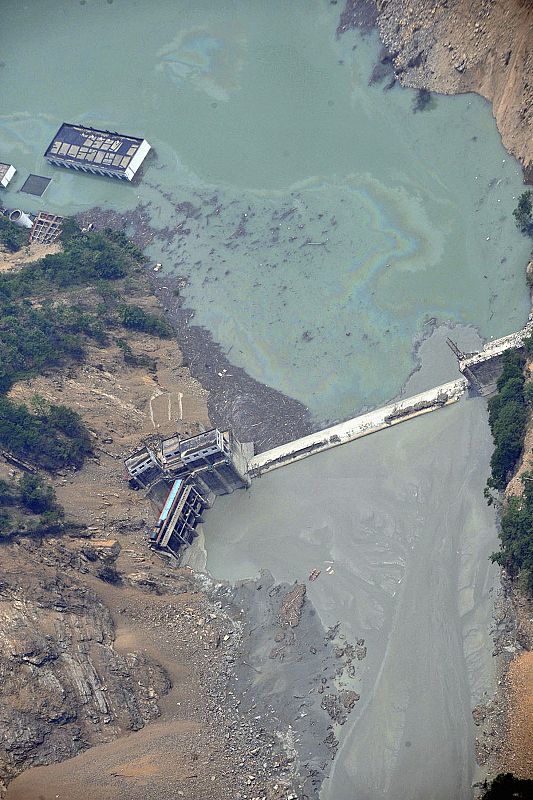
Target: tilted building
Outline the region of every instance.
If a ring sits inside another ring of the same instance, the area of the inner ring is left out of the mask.
[[[190,480],[176,479],[173,483],[157,522],[152,531],[149,538],[152,549],[156,549],[177,556],[182,547],[190,544],[194,536],[195,528],[202,519],[202,511],[208,504],[206,498]]]
[[[247,473],[247,463],[250,447],[239,442],[230,431],[222,432],[216,428],[182,440],[178,435],[161,440],[157,443],[151,442],[125,460],[125,465],[132,484],[147,487],[157,478],[161,476],[170,479],[192,477],[204,493],[226,494],[236,489],[250,486],[250,480]]]
[[[153,498],[156,493],[162,502],[161,493],[163,489],[165,500],[158,521],[150,534],[150,544],[152,548],[177,556],[182,546],[190,544],[204,508],[210,505],[214,496],[229,493],[239,488],[247,488],[250,484],[247,468],[248,459],[253,453],[253,445],[242,445],[229,431],[223,432],[216,428],[182,440],[178,435],[164,439],[151,438],[143,447],[124,461],[132,488],[149,488]]]
[[[14,166],[9,164],[0,162],[0,186],[6,188],[15,174],[16,170]]]

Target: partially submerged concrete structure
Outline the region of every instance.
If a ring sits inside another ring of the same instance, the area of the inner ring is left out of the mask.
[[[223,432],[215,428],[184,440],[178,435],[164,439],[155,438],[125,461],[132,487],[165,487],[165,502],[159,520],[150,537],[153,546],[176,555],[181,546],[189,543],[203,510],[215,495],[231,492],[235,489],[249,486],[252,478],[315,454],[354,440],[457,402],[472,388],[485,395],[492,391],[499,374],[501,358],[506,351],[523,348],[525,339],[533,333],[533,318],[522,330],[489,343],[478,353],[465,354],[449,339],[448,343],[456,355],[463,377],[407,398],[402,399],[328,428],[254,456],[253,445],[242,445],[229,431]]]
[[[6,189],[16,172],[16,170],[14,166],[6,163],[0,162],[0,186]]]
[[[44,157],[51,164],[90,173],[131,181],[139,170],[151,147],[145,139],[75,124],[63,123],[46,150]]]
[[[230,431],[223,432],[215,428],[182,440],[178,435],[164,439],[152,439],[125,461],[132,485],[147,487],[160,477],[170,479],[191,477],[196,482],[204,493],[225,494],[250,485],[250,480],[247,473],[247,462],[253,451],[253,445],[242,445]]]
[[[9,220],[19,227],[31,229],[33,225],[33,221],[29,215],[20,209],[14,209],[9,212],[8,215]]]
[[[487,342],[480,351],[473,353],[463,353],[452,339],[446,340],[449,346],[457,357],[460,372],[467,378],[471,386],[483,396],[488,396],[496,391],[496,384],[502,370],[502,358],[506,351],[522,349],[525,339],[533,334],[533,321],[532,316],[521,330],[500,338]]]
[[[42,196],[50,183],[51,183],[52,179],[45,176],[30,174],[20,189],[21,192],[27,193],[36,196]]]
[[[468,387],[468,381],[464,378],[457,380],[396,402],[301,438],[256,455],[249,460],[250,476],[256,477],[314,454],[368,435],[456,402],[464,395]]]
[[[164,491],[164,504],[158,521],[150,534],[151,547],[178,556],[180,548],[191,543],[196,525],[200,522],[203,509],[211,504],[215,496],[229,493],[239,488],[246,488],[251,484],[246,470],[248,459],[253,453],[253,445],[242,445],[230,431],[223,432],[215,428],[194,436],[183,439],[178,435],[164,439],[153,437],[139,450],[124,461],[132,488],[149,488],[153,500]]]
[[[181,548],[190,544],[194,536],[195,528],[202,520],[201,515],[203,510],[208,504],[207,499],[198,489],[190,479],[176,479],[173,483],[157,522],[150,534],[149,540],[152,548],[177,556]]]
[[[38,242],[44,244],[49,244],[58,240],[61,232],[61,228],[63,217],[45,212],[40,212],[33,222],[33,226],[30,233],[30,242]]]

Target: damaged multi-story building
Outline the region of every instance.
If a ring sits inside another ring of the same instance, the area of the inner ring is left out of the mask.
[[[164,498],[164,504],[158,521],[150,533],[151,547],[177,556],[182,546],[191,543],[196,525],[200,522],[203,509],[211,505],[215,497],[249,486],[248,461],[253,454],[253,444],[241,444],[232,433],[214,428],[184,439],[177,435],[167,438],[153,437],[145,442],[144,446],[127,458],[125,464],[132,488],[147,488],[155,502]]]

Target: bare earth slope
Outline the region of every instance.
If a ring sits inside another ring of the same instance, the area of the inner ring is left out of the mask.
[[[533,120],[533,3],[529,0],[405,0],[376,0],[378,11],[377,23],[382,40],[392,55],[396,74],[403,85],[451,94],[473,91],[489,99],[505,147],[523,163],[526,180],[533,181],[533,142],[531,131]],[[344,28],[361,24],[360,7],[369,5],[368,0],[348,0],[341,19]]]

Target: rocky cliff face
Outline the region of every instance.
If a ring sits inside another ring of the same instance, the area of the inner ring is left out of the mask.
[[[0,684],[2,688],[2,701],[0,705],[0,797],[11,779],[23,769],[68,758],[94,744],[111,740],[125,732],[138,729],[158,716],[157,698],[168,690],[169,683],[162,669],[135,653],[119,654],[114,647],[114,628],[110,614],[91,589],[65,571],[79,556],[61,545],[22,540],[18,544],[2,545],[2,573],[0,577]]]
[[[533,120],[533,4],[530,0],[406,0],[375,0],[380,35],[392,58],[396,75],[404,85],[450,94],[474,91],[489,100],[505,147],[522,162],[526,179],[533,183],[533,141],[530,133]],[[340,32],[348,27],[364,25],[361,19],[368,20],[368,14],[361,18],[361,8],[368,8],[370,0],[348,0],[341,18]]]

